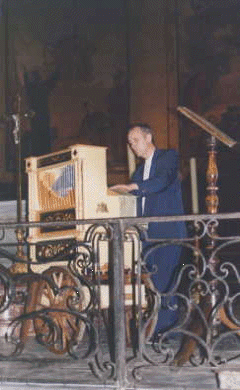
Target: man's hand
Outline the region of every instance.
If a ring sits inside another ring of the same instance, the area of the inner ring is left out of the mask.
[[[138,185],[136,183],[132,183],[130,184],[121,184],[115,185],[109,188],[110,190],[115,191],[121,193],[127,193],[131,191],[136,190],[138,189]]]

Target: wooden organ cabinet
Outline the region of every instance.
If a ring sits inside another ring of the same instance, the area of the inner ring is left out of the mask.
[[[26,159],[26,169],[28,176],[28,204],[29,222],[43,221],[70,221],[76,219],[89,219],[136,216],[136,198],[131,195],[119,195],[107,189],[106,155],[106,147],[83,145],[72,145],[65,150],[38,157],[31,157]],[[32,265],[32,270],[39,273],[46,272],[51,265],[51,252],[57,254],[58,248],[62,248],[66,244],[72,240],[84,241],[84,236],[89,225],[73,225],[64,230],[48,228],[32,227],[29,232],[30,253],[31,261],[37,264]],[[100,269],[104,272],[108,266],[108,244],[102,241],[100,249]],[[125,269],[131,269],[133,248],[131,242],[124,242],[124,253]],[[101,307],[105,308],[109,306],[108,287],[105,281],[101,286]],[[132,286],[129,281],[125,286],[126,305],[132,304]],[[145,300],[145,289],[142,283],[142,299]],[[63,267],[64,263],[52,264]]]
[[[31,157],[26,159],[26,170],[28,175],[29,221],[52,221],[78,219],[89,219],[136,216],[136,201],[134,196],[128,195],[119,195],[107,189],[106,154],[106,148],[97,146],[73,145],[66,150],[39,157]],[[83,225],[78,225],[69,230],[53,232],[42,231],[35,228],[31,230],[29,238],[30,242],[34,243],[49,239],[65,239],[74,238],[82,240],[86,231],[87,226]],[[32,253],[32,258],[37,259],[38,253]]]

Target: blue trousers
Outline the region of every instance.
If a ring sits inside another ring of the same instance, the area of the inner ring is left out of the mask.
[[[174,285],[178,268],[180,262],[181,248],[180,246],[169,245],[164,247],[157,248],[146,257],[146,265],[149,272],[152,272],[151,278],[156,289],[161,293],[165,293],[169,292]],[[178,305],[178,301],[176,296],[170,296],[168,297],[161,297],[161,306],[159,311],[157,325],[156,323],[155,333],[162,332],[166,331],[175,325],[178,319],[179,314]]]

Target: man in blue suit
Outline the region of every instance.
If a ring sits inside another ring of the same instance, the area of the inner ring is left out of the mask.
[[[137,123],[130,126],[128,133],[128,141],[134,153],[143,160],[132,176],[130,184],[117,185],[110,188],[122,192],[129,192],[137,196],[137,216],[159,216],[180,215],[184,213],[182,201],[181,185],[179,177],[178,156],[176,150],[169,150],[157,149],[153,140],[153,131],[147,124]],[[169,245],[154,249],[146,258],[146,264],[149,271],[152,272],[152,279],[155,286],[161,293],[165,293],[169,291],[173,285],[180,260],[181,247],[176,245]],[[185,223],[181,222],[155,223],[149,223],[147,234],[150,239],[165,238],[182,238],[186,237],[186,230]],[[155,333],[161,333],[171,328],[176,322],[178,318],[178,310],[173,306],[177,302],[175,297],[167,298],[161,298],[161,306],[155,331]],[[152,244],[143,238],[143,254]]]

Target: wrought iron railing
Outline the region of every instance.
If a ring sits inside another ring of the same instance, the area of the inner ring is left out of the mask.
[[[167,366],[174,370],[184,366],[216,368],[239,356],[238,348],[230,348],[230,340],[240,333],[240,278],[239,274],[240,232],[240,213],[207,215],[137,218],[121,218],[102,220],[74,221],[75,225],[82,224],[88,225],[84,240],[74,238],[28,243],[28,228],[46,228],[54,231],[73,226],[73,221],[47,223],[0,224],[1,234],[0,298],[1,360],[17,358],[22,353],[29,339],[33,336],[38,343],[52,353],[86,360],[94,375],[102,382],[114,382],[117,388],[123,389],[127,382],[139,380],[139,370],[149,367]],[[148,269],[148,257],[160,247],[171,245],[181,247],[181,261],[170,289],[163,293],[155,288],[151,278],[158,268]],[[187,224],[188,237],[183,239],[175,237],[150,239],[147,234],[148,223],[169,223],[183,221]],[[178,312],[177,323],[163,333],[156,334],[155,327],[159,311],[163,310],[163,304],[166,309]],[[8,230],[14,235],[21,230],[21,240],[10,243],[5,237]],[[143,242],[149,244],[143,254],[140,247]],[[24,272],[13,264],[25,264]],[[21,251],[13,248],[21,244]],[[11,266],[5,264],[6,258]]]

